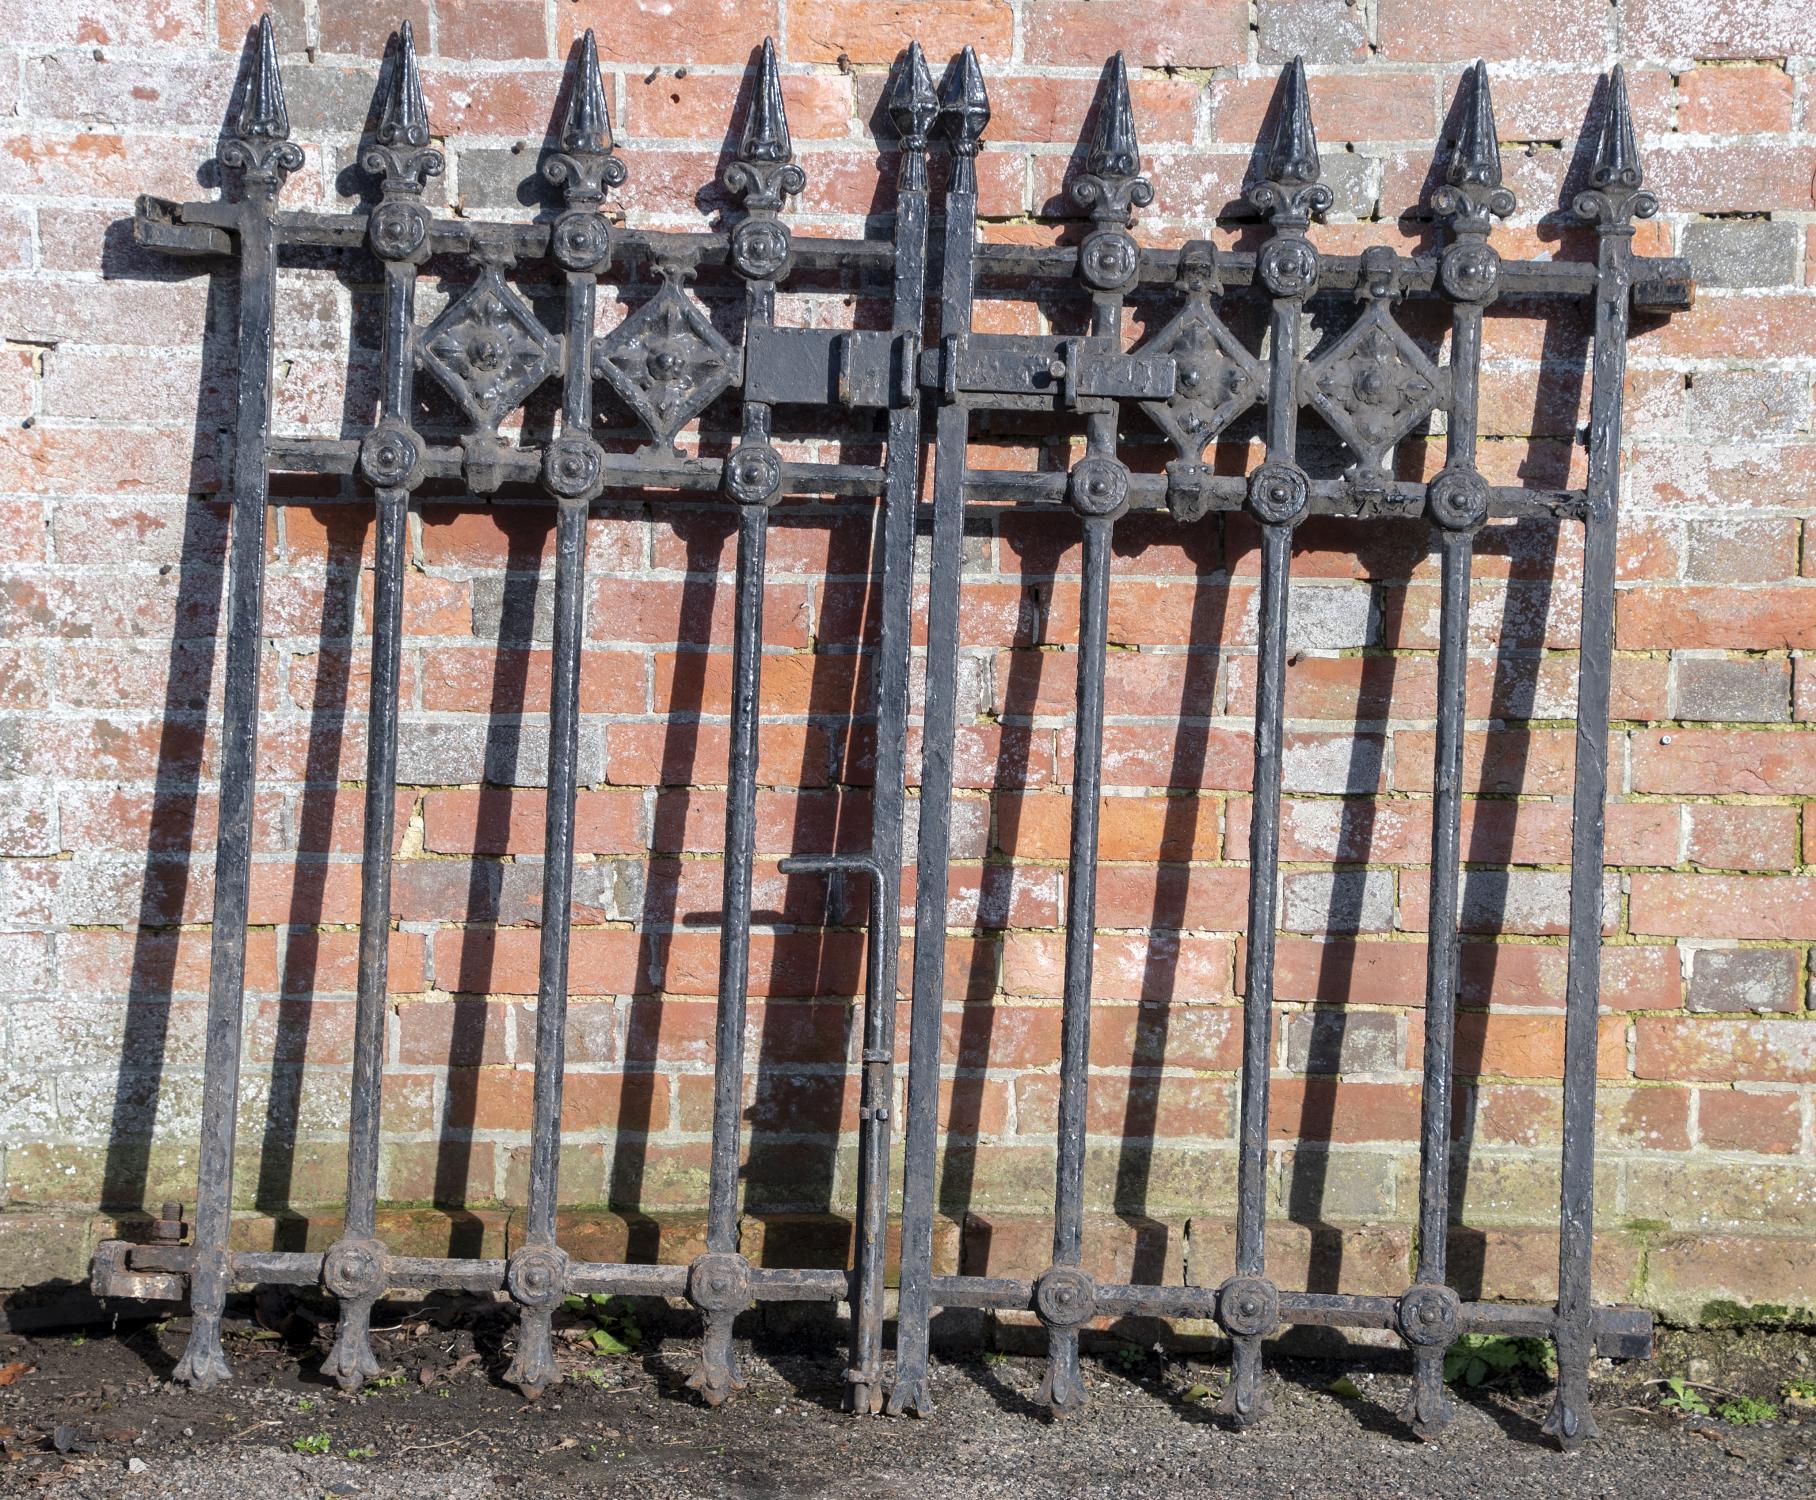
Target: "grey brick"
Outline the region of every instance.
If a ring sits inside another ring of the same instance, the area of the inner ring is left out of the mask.
[[[1688,1010],[1707,1012],[1782,1012],[1796,1009],[1799,957],[1793,950],[1749,949],[1701,949],[1693,952],[1686,1001]]]
[[[1369,42],[1367,8],[1353,0],[1262,0],[1258,7],[1259,61],[1279,65],[1301,54],[1308,63],[1364,62]]]
[[[1325,1075],[1394,1072],[1403,1066],[1398,1017],[1386,1013],[1331,1010],[1299,1014],[1287,1017],[1286,1042],[1287,1067],[1294,1072]]]
[[[1345,870],[1333,872],[1310,872],[1287,875],[1284,880],[1283,927],[1295,932],[1383,932],[1392,926],[1394,895],[1393,873],[1387,870]]]
[[[1680,657],[1676,662],[1676,717],[1686,720],[1734,722],[1781,722],[1789,720],[1790,664],[1785,660]]]
[[[1681,241],[1682,253],[1690,259],[1697,282],[1706,288],[1729,288],[1785,286],[1795,283],[1798,242],[1802,234],[1802,225],[1755,220],[1716,220],[1691,223],[1684,228]]]

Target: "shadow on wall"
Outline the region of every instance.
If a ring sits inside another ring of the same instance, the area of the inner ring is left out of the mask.
[[[757,922],[774,925],[772,1002],[756,1006],[745,1206],[775,1226],[764,1245],[770,1263],[843,1263],[857,1077],[853,1056],[864,897],[817,876],[775,874],[775,857],[867,843],[869,686],[854,664],[875,645],[871,515],[839,505],[777,518],[778,550],[825,572],[804,698],[813,716],[791,764],[766,752],[762,784],[794,796],[791,829],[765,828],[760,839]],[[723,771],[717,679],[731,519],[722,509],[625,498],[602,508],[618,522],[646,521],[682,570],[673,661],[653,653],[654,756],[632,780],[645,790],[647,852],[619,860],[609,895],[582,896],[593,919],[634,924],[638,953],[612,1045],[623,1074],[613,1130],[571,1143],[568,1196],[610,1208],[623,1230],[614,1256],[674,1258],[663,1238],[679,1183],[697,1182],[704,1211],[704,1122],[687,1076],[672,1096],[665,1078],[703,1004],[677,1001],[670,971],[678,942],[718,923],[716,873],[693,829],[718,827]],[[262,1131],[242,1134],[240,1202],[275,1221],[275,1248],[325,1244],[344,1164],[313,1126],[343,1097],[351,999],[319,1000],[350,948],[337,853],[357,848],[363,740],[361,563],[373,526],[362,505],[306,513],[324,524],[313,665],[306,673],[297,782],[260,802],[254,886],[282,887],[282,911],[255,896],[254,985],[245,1097],[263,1104]],[[492,655],[473,846],[461,891],[444,870],[420,888],[447,908],[399,912],[412,924],[436,920],[434,987],[447,1018],[421,1131],[394,1163],[390,1194],[444,1209],[447,1240],[423,1253],[497,1254],[497,1213],[521,1204],[521,1146],[491,1141],[478,1113],[487,1070],[505,1059],[504,1028],[525,1037],[524,1004],[497,1000],[494,934],[535,922],[536,870],[505,833],[541,794],[520,788],[541,713],[552,511],[510,511],[491,634],[474,643]],[[199,1068],[197,1002],[175,998],[203,987],[207,911],[214,824],[209,754],[227,530],[215,480],[230,425],[219,382],[205,378],[191,451],[198,489],[186,516],[176,617],[100,1208],[129,1215],[190,1191],[194,1142],[153,1126],[166,1071]],[[1231,692],[1232,581],[1254,566],[1255,535],[1242,517],[1213,518],[1187,528],[1147,521],[1118,529],[1120,558],[1172,552],[1195,581],[1188,640],[1151,877],[1126,1044],[1092,1086],[1121,1104],[1093,1139],[1110,1152],[1108,1207],[1124,1224],[1121,1275],[1145,1283],[1179,1275],[1183,1217],[1149,1210],[1181,1071],[1206,1068],[1196,1035],[1182,1050],[1175,1033],[1187,1002],[1179,948],[1202,928],[1201,802],[1189,795],[1215,773],[1210,703]],[[973,835],[956,821],[955,860],[981,859],[980,890],[952,892],[981,930],[948,960],[948,990],[968,1000],[951,1036],[939,1205],[962,1225],[966,1272],[1026,1272],[1045,1248],[980,1201],[983,1177],[1010,1154],[985,1150],[1006,1086],[989,1070],[999,1043],[1003,933],[1016,928],[1024,871],[1056,880],[1022,826],[1035,789],[1033,720],[1069,696],[1072,659],[1057,660],[1046,624],[1078,538],[1069,523],[972,516],[971,547],[1014,562],[1017,623],[1000,648],[989,712],[1001,731]],[[1378,1011],[1350,1009],[1380,788],[1381,737],[1364,729],[1350,739],[1310,1004],[1301,1013],[1305,1078],[1284,1179],[1285,1217],[1304,1237],[1309,1290],[1346,1290],[1345,1247],[1355,1223],[1326,1209],[1345,1096],[1337,1077]],[[1491,526],[1479,544],[1543,591],[1506,595],[1490,715],[1513,725],[1536,716],[1539,652],[1557,558],[1556,528]],[[1423,528],[1307,526],[1300,550],[1349,549],[1380,620],[1357,685],[1362,718],[1387,716],[1406,623],[1387,599],[1425,554]],[[233,277],[138,251],[124,220],[109,227],[103,271],[112,278],[209,277],[205,371],[231,369],[235,348]],[[1466,812],[1464,908],[1472,935],[1496,933],[1506,892],[1488,799]],[[1548,323],[1542,359],[1552,379],[1532,417],[1535,433],[1581,400],[1586,332],[1568,315]],[[1466,1191],[1483,1033],[1460,1029],[1453,1203]],[[1050,1200],[1051,1138],[1015,1155],[1030,1215]],[[1453,1282],[1466,1298],[1482,1293],[1481,1234],[1461,1229],[1452,1239]],[[1480,1005],[1495,981],[1495,944],[1468,947],[1463,1005]],[[1570,443],[1536,443],[1525,478],[1536,487],[1564,482]],[[1497,799],[1526,787],[1526,757],[1517,746],[1474,790]],[[373,418],[355,342],[342,430],[357,435]],[[1194,1103],[1227,1141],[1235,1088],[1226,1075]],[[1212,456],[1221,472],[1243,472],[1250,433],[1238,427]],[[369,296],[374,275],[354,257],[337,271],[356,299]],[[702,449],[723,451],[736,429],[709,412]],[[1351,312],[1319,305],[1318,337],[1335,337]],[[426,492],[423,503],[456,511],[472,497]],[[1412,439],[1398,461],[1417,472],[1424,439]],[[425,721],[405,714],[404,761]],[[447,419],[424,392],[423,427]],[[610,714],[593,716],[588,735],[610,736]]]

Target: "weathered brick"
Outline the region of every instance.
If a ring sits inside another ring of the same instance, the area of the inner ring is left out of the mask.
[[[1797,1010],[1801,986],[1802,965],[1800,952],[1787,949],[1696,949],[1691,952],[1686,994],[1686,1007],[1693,1011],[1731,1012],[1736,1011],[1772,1012]]]
[[[1681,655],[1675,661],[1676,692],[1675,717],[1686,720],[1752,723],[1783,721],[1789,718],[1790,665],[1787,660],[1706,658]]]
[[[1489,59],[1516,58],[1558,62],[1600,59],[1608,45],[1607,20],[1596,8],[1583,7],[1566,0],[1518,0],[1470,15],[1468,27],[1458,28],[1454,11],[1437,0],[1378,0],[1379,45],[1383,55],[1395,59],[1434,61],[1478,54]]]
[[[1094,62],[1121,48],[1131,67],[1207,68],[1241,62],[1247,50],[1248,7],[1236,0],[1028,0],[1024,21],[1024,53],[1028,63],[1076,66],[1081,58]]]
[[[1722,288],[1780,287],[1795,284],[1800,237],[1798,225],[1754,219],[1696,221],[1685,226],[1681,238],[1682,251],[1691,261],[1699,286]]]

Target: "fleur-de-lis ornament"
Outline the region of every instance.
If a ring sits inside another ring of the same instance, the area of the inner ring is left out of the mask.
[[[248,194],[269,199],[281,188],[285,176],[302,168],[304,157],[300,149],[289,140],[290,128],[270,16],[262,16],[257,27],[250,73],[232,134],[222,143],[218,156],[223,165],[243,171]]]
[[[1643,187],[1643,176],[1623,68],[1616,64],[1609,81],[1607,103],[1596,157],[1590,173],[1592,186],[1577,195],[1572,206],[1577,216],[1611,231],[1631,232],[1634,220],[1652,217],[1658,210],[1657,198]]]

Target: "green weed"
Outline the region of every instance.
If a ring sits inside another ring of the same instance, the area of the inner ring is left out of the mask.
[[[1524,1371],[1550,1376],[1555,1374],[1555,1356],[1550,1342],[1541,1339],[1480,1334],[1464,1334],[1445,1353],[1443,1372],[1446,1380],[1474,1387],[1496,1378]]]
[[[568,1296],[563,1304],[568,1312],[591,1324],[587,1337],[596,1352],[607,1355],[625,1355],[634,1353],[641,1344],[643,1336],[625,1299],[602,1293],[594,1293],[581,1296]]]

